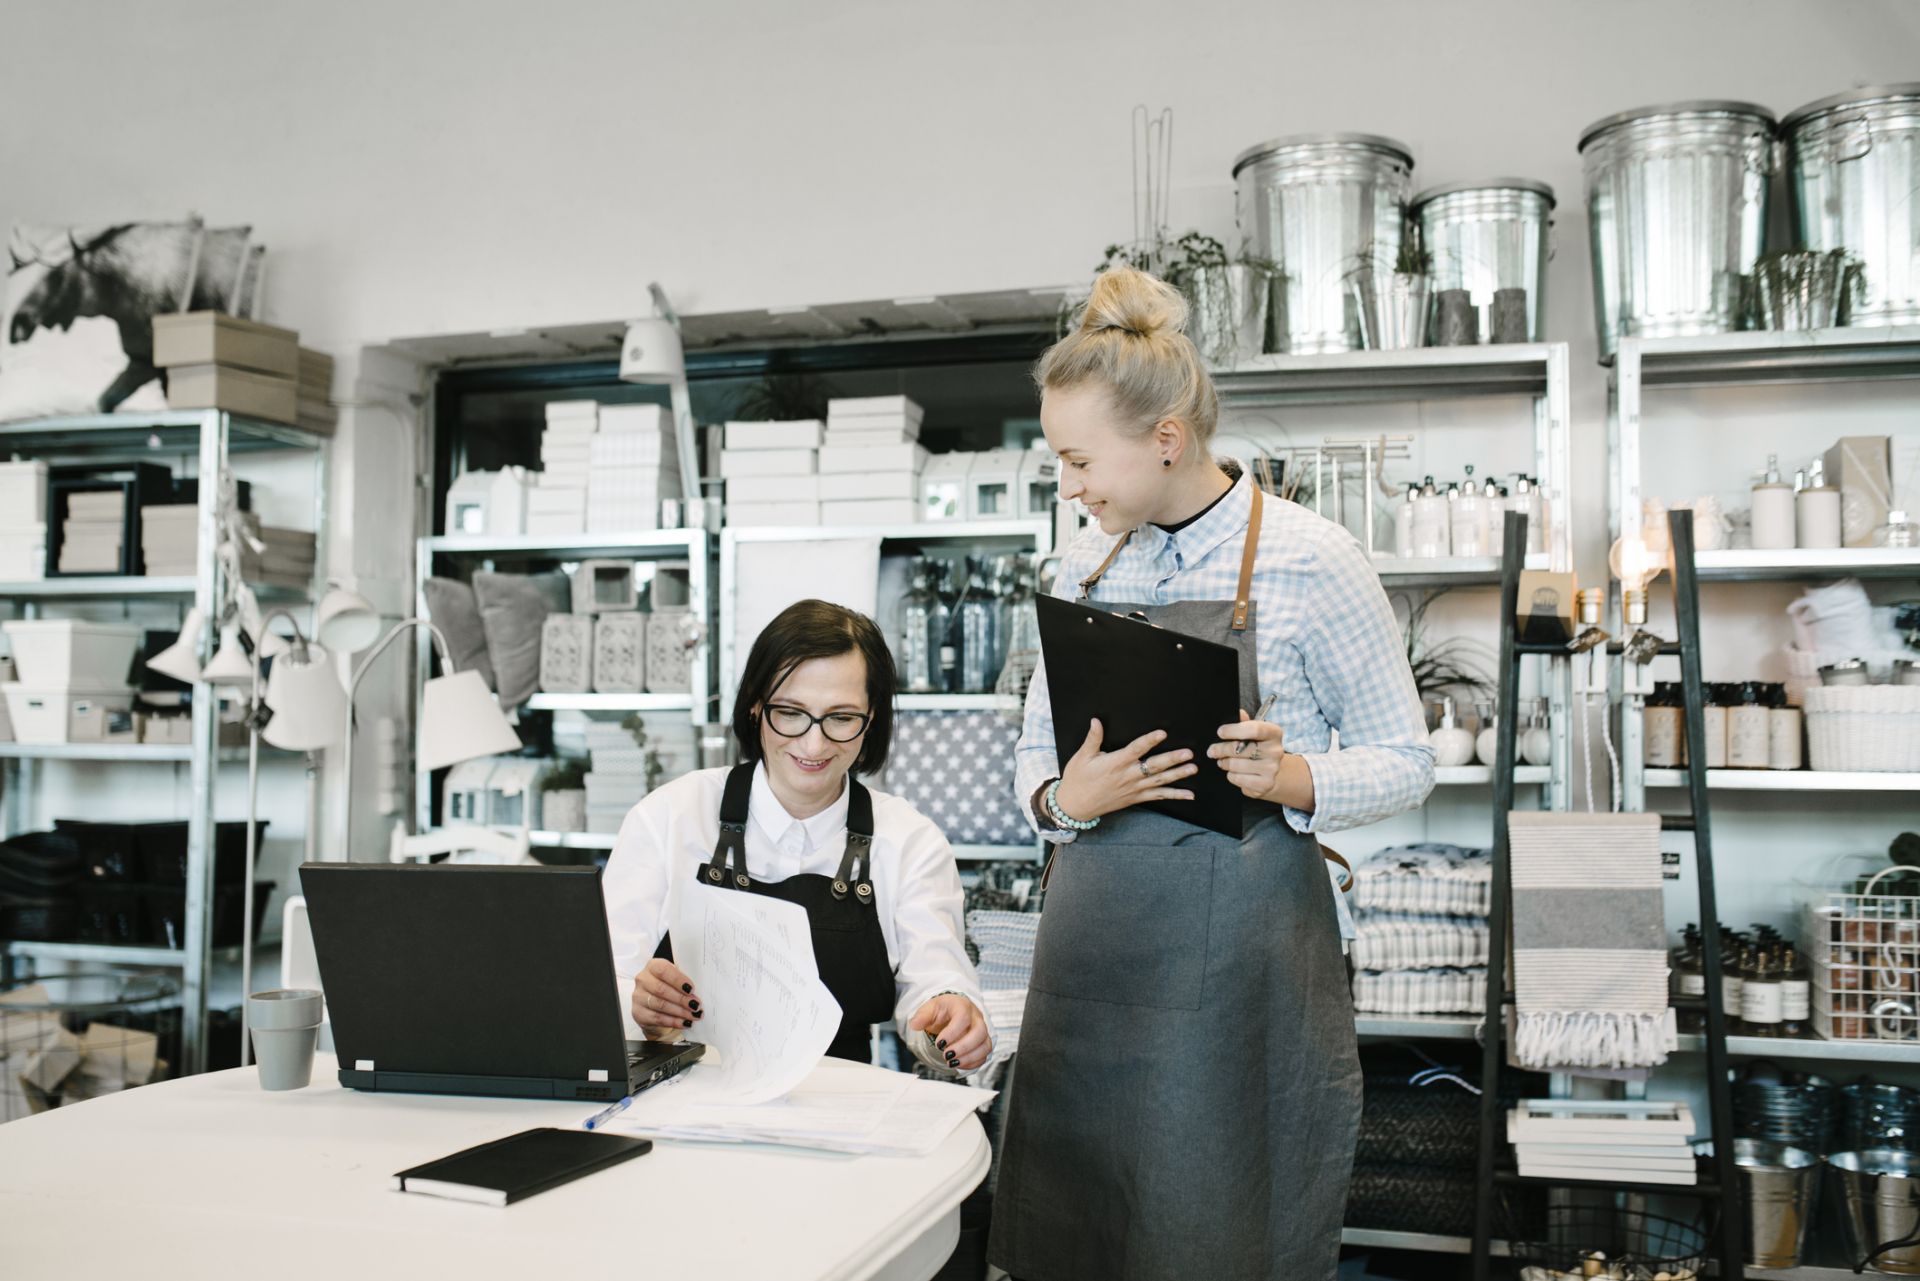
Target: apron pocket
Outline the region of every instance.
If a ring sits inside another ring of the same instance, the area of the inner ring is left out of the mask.
[[[1091,843],[1057,848],[1036,940],[1031,988],[1052,995],[1149,1008],[1198,1009],[1201,1005],[1212,897],[1213,850]]]

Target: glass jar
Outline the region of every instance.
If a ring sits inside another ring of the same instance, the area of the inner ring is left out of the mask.
[[[1735,685],[1735,701],[1727,708],[1727,767],[1735,769],[1767,769],[1769,764],[1770,708],[1765,704],[1761,682],[1749,681]]]
[[[1643,760],[1648,768],[1677,768],[1685,764],[1684,745],[1684,716],[1683,699],[1678,682],[1657,682],[1645,703],[1643,722]]]
[[[1906,510],[1894,510],[1889,512],[1888,523],[1877,528],[1873,535],[1873,545],[1877,547],[1912,548],[1920,545],[1920,526],[1909,519]]]
[[[1820,667],[1819,673],[1822,686],[1850,687],[1867,685],[1872,683],[1868,666],[1864,660],[1855,658]]]
[[[1728,724],[1728,709],[1738,700],[1737,685],[1723,682],[1711,682],[1705,686],[1706,701],[1703,711],[1703,731],[1706,741],[1702,745],[1706,769],[1725,768],[1727,763]]]

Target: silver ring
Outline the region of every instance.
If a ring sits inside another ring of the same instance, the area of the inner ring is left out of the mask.
[[[1151,773],[1144,759],[1137,763],[1139,770],[1143,778],[1151,777]]]
[[[651,1010],[655,1010],[658,1008],[653,997],[649,994],[646,999],[647,1001],[647,1008]]]
[[[1251,752],[1248,759],[1255,760],[1259,760],[1263,759],[1260,749],[1256,747]]]

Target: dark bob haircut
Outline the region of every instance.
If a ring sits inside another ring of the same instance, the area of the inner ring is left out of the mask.
[[[760,632],[754,641],[742,672],[732,716],[732,729],[745,761],[757,764],[763,756],[755,707],[774,699],[786,679],[804,661],[858,652],[865,662],[867,702],[871,717],[851,773],[871,774],[883,768],[890,750],[897,679],[891,652],[878,626],[864,614],[818,599],[805,599],[786,608]]]

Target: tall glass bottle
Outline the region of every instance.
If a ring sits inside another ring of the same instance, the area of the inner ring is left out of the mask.
[[[968,693],[990,692],[999,673],[994,661],[997,646],[996,627],[997,603],[988,581],[987,558],[968,558],[968,575],[958,608],[959,618],[958,691]]]
[[[938,674],[938,646],[932,642],[932,620],[940,600],[930,586],[931,566],[923,559],[915,559],[910,570],[910,589],[901,607],[901,636],[898,652],[901,668],[900,677],[904,690],[913,693],[935,693]]]
[[[1675,950],[1672,964],[1675,975],[1675,992],[1678,997],[1698,1001],[1704,998],[1706,989],[1702,965],[1700,932],[1697,927],[1690,924],[1684,929],[1682,946]],[[1697,1032],[1703,1027],[1704,1009],[1694,1005],[1684,1005],[1677,1010],[1677,1029],[1684,1032]]]
[[[931,561],[930,587],[935,597],[929,612],[927,630],[929,666],[934,692],[950,692],[955,688],[954,679],[957,661],[957,649],[954,636],[953,589],[953,566],[950,560]]]
[[[1788,944],[1784,949],[1781,968],[1782,1018],[1779,1031],[1782,1037],[1806,1037],[1811,1016],[1810,997],[1810,975],[1807,963],[1794,945]]]

